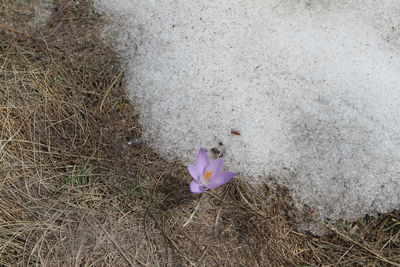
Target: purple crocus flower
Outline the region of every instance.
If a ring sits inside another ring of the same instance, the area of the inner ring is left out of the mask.
[[[190,187],[191,192],[196,194],[205,192],[208,189],[213,189],[218,187],[226,183],[232,179],[235,173],[227,171],[226,172],[222,171],[223,166],[224,162],[222,158],[219,158],[211,162],[204,148],[200,148],[196,160],[196,165],[188,165],[188,170],[190,174],[195,180],[191,182]]]

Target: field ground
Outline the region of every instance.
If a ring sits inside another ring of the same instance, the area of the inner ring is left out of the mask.
[[[184,166],[178,162],[166,162],[140,141],[141,129],[137,123],[136,110],[124,97],[124,74],[116,54],[98,38],[103,18],[92,11],[89,0],[58,0],[54,1],[12,0],[0,0],[0,237],[0,266],[400,266],[400,212],[361,219],[353,223],[337,223],[333,229],[326,221],[327,234],[321,237],[299,232],[296,226],[308,216],[297,212],[286,189],[268,184],[256,189],[238,179],[219,189],[200,196],[190,194],[188,190],[189,177]]]

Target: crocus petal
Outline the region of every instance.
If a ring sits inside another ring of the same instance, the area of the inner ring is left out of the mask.
[[[192,181],[190,185],[190,189],[192,193],[197,194],[205,192],[207,188],[201,185],[196,181]]]
[[[193,165],[188,165],[188,170],[191,176],[197,181],[200,177],[202,174],[202,172],[198,172],[198,170],[197,166]]]
[[[212,175],[210,179],[211,179],[216,176],[220,176],[219,175],[223,167],[224,161],[222,158],[219,158],[213,161],[209,164],[208,164],[204,170],[204,174],[206,172],[212,172]]]
[[[216,188],[226,183],[232,179],[234,177],[235,173],[227,171],[228,172],[220,172],[217,176],[210,178],[209,183],[207,186],[207,188],[212,189]]]
[[[209,158],[205,149],[201,147],[196,158],[196,165],[198,172],[201,176],[205,168],[209,163]]]

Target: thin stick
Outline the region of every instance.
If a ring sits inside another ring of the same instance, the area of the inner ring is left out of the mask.
[[[398,263],[393,262],[387,259],[378,253],[366,247],[360,243],[341,233],[335,229],[324,223],[323,224],[323,225],[344,239],[356,245],[372,254],[378,259],[394,266],[400,267],[400,264]]]
[[[218,220],[219,220],[223,205],[224,205],[224,201],[227,195],[226,193],[225,193],[221,201],[221,203],[216,216],[214,224],[214,234],[216,234],[217,230]]]
[[[96,220],[97,225],[101,226],[100,227],[107,236],[109,239],[114,245],[123,258],[126,260],[130,267],[131,266],[133,267],[138,265],[133,264],[133,263],[123,250],[119,245],[111,236],[106,230],[102,224],[101,224]],[[147,266],[147,265],[137,260],[136,261],[136,262],[143,266]],[[93,224],[92,226],[88,220],[87,222],[93,227]]]
[[[103,106],[107,97],[110,92],[114,87],[120,79],[120,76],[121,78],[123,74],[122,70],[115,78],[105,93],[101,102],[100,107],[99,106],[100,112],[103,108]]]
[[[0,24],[0,29],[6,31],[14,33],[21,35],[27,36],[30,37],[27,33],[20,31],[17,30],[3,24]]]
[[[192,220],[195,214],[198,209],[200,203],[204,196],[204,194],[203,194],[197,203],[195,208],[188,220],[183,224],[183,227],[186,227]]]

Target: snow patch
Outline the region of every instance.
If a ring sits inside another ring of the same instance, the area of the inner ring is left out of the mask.
[[[41,1],[34,1],[33,3],[34,19],[33,17],[32,25],[39,28],[45,25],[50,17],[52,13],[52,9],[54,9],[55,5],[53,1],[39,0]]]
[[[391,0],[353,0],[349,1],[317,0],[194,1],[176,0],[94,0],[96,7],[108,17],[111,23],[106,31],[126,63],[127,93],[140,110],[140,121],[145,130],[145,135],[154,149],[166,157],[191,162],[199,147],[216,148],[223,151],[227,167],[240,173],[255,184],[269,176],[276,176],[277,182],[290,188],[297,202],[308,205],[322,218],[351,220],[364,215],[387,212],[400,207],[400,2]],[[240,135],[231,133],[236,130]]]

